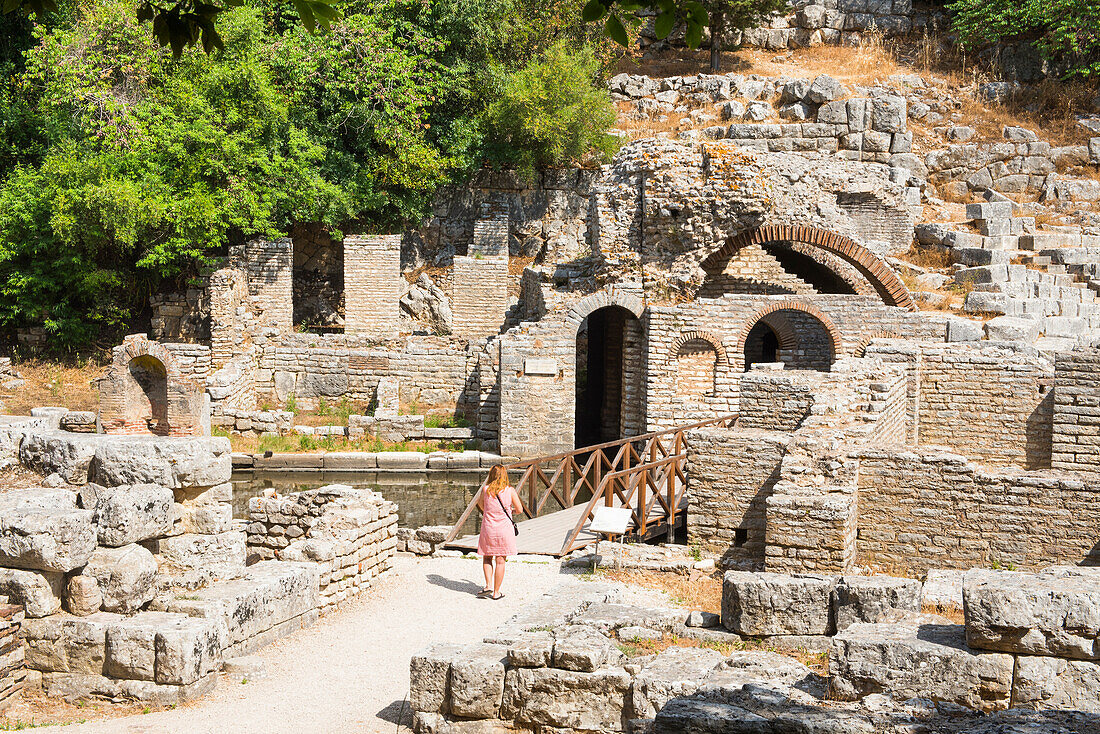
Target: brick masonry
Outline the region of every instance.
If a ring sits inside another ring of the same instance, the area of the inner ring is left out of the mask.
[[[454,258],[452,303],[453,323],[452,331],[455,336],[472,341],[479,341],[500,333],[509,307],[509,288],[510,282],[508,257],[503,256],[467,257],[458,256]]]
[[[396,336],[399,329],[399,301],[404,292],[405,283],[401,275],[401,235],[385,235],[381,236],[350,236],[344,239],[345,332],[350,335],[369,335],[385,338]]]
[[[1100,480],[1100,349],[1081,349],[1076,351],[1058,355],[1055,368],[1054,403],[1052,447],[1052,465],[1055,469],[1074,472],[1093,481]]]

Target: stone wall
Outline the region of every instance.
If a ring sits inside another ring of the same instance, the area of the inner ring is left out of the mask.
[[[1035,469],[1049,467],[1053,397],[1050,386],[1054,376],[1054,365],[1030,347],[986,343],[923,345],[920,368],[920,444],[939,445],[963,452],[979,461],[994,465],[1014,465]]]
[[[741,378],[740,403],[738,413],[738,427],[774,431],[795,431],[809,413],[814,403],[811,381],[813,376],[790,371],[786,372],[774,369],[772,365],[757,366]]]
[[[453,324],[452,331],[457,337],[478,342],[501,332],[509,306],[509,287],[510,281],[508,257],[504,256],[469,257],[455,256],[454,261],[452,303]]]
[[[285,332],[293,331],[293,242],[289,237],[272,241],[254,240],[242,247],[231,248],[230,265],[243,270],[247,273],[248,287],[254,309],[261,317],[260,322],[264,328]]]
[[[350,335],[370,335],[383,338],[393,338],[399,331],[399,302],[407,285],[401,275],[401,235],[387,235],[383,236],[349,236],[344,240],[345,332]]]
[[[249,287],[246,271],[236,266],[218,269],[210,276],[208,288],[210,307],[210,324],[212,367],[219,369],[239,355],[247,354],[251,349],[252,335],[255,325],[249,307]]]
[[[575,415],[576,389],[576,324],[570,330],[558,319],[529,324],[510,331],[499,341],[500,361],[499,371],[500,385],[500,453],[505,456],[528,457],[570,451],[574,448],[576,420]]]
[[[340,485],[329,486],[284,497],[256,497],[249,500],[248,552],[262,559],[278,559],[294,562],[311,562],[320,565],[319,585],[321,608],[326,609],[370,587],[372,579],[390,568],[390,560],[396,549],[397,506],[371,490],[360,490]]]
[[[893,571],[918,574],[932,568],[987,567],[993,563],[1034,570],[1051,564],[1100,564],[1091,509],[1100,495],[1100,485],[1059,475],[983,467],[959,455],[933,449],[888,450],[868,448],[859,452],[859,537],[857,541],[860,562]]]
[[[210,308],[208,284],[208,276],[193,278],[184,291],[157,293],[150,295],[151,320],[150,325],[150,333],[153,338],[161,341],[178,342],[204,342],[210,340]]]
[[[1076,351],[1058,355],[1055,366],[1054,403],[1052,446],[1052,465],[1055,469],[1074,472],[1091,481],[1100,480],[1100,349],[1081,349]]]

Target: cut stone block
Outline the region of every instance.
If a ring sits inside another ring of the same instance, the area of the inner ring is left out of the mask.
[[[67,611],[76,616],[87,616],[100,610],[102,606],[102,597],[97,580],[90,576],[76,575],[69,578],[65,592],[65,601]]]
[[[498,718],[504,691],[507,648],[501,645],[480,644],[468,647],[451,661],[449,684],[450,700],[450,714],[464,718],[481,719]]]
[[[834,577],[811,575],[789,575],[731,571],[726,573],[723,581],[722,622],[727,629],[738,634],[753,636],[780,635],[822,635],[831,632],[830,597],[836,582]]]
[[[410,706],[415,712],[442,713],[447,701],[447,683],[449,678],[451,662],[459,656],[466,646],[452,643],[440,643],[423,650],[412,657],[410,663]]]
[[[107,629],[124,619],[121,615],[105,612],[98,612],[89,616],[80,618],[63,615],[56,615],[46,618],[25,620],[22,630],[26,646],[26,664],[28,668],[45,672],[62,672],[103,674],[104,668],[106,636]]]
[[[119,548],[99,547],[89,560],[82,574],[97,580],[102,598],[102,607],[107,611],[128,614],[136,612],[152,600],[155,593],[153,584],[158,570],[157,562],[149,551],[141,546],[133,544]]]
[[[510,667],[549,667],[552,662],[554,643],[554,639],[549,631],[539,631],[525,634],[521,636],[509,646],[508,655],[508,662]]]
[[[1043,655],[1090,660],[1100,659],[1100,570],[1066,568],[1051,569],[1038,574],[976,570],[966,574],[963,590],[968,642],[971,647],[1030,655]]]
[[[0,493],[0,565],[34,570],[68,572],[87,563],[96,545],[96,533],[92,521],[92,512],[75,508],[76,494],[67,489],[37,488]]]
[[[215,576],[224,577],[236,575],[245,568],[246,554],[246,534],[240,531],[230,531],[224,533],[207,535],[197,534],[188,534],[154,540],[145,544],[160,560],[174,566],[186,569],[210,571]]]
[[[99,543],[106,546],[119,547],[166,535],[172,530],[172,506],[174,498],[171,490],[155,485],[136,485],[99,490],[94,508],[93,521],[97,527]]]
[[[68,483],[79,485],[88,481],[92,461],[96,451],[102,441],[102,437],[94,434],[77,434],[56,430],[28,432],[19,447],[19,459],[22,464],[45,475],[58,474]]]
[[[1035,319],[1010,316],[999,316],[985,323],[986,337],[991,341],[1033,343],[1039,336],[1039,321]]]
[[[632,678],[624,669],[608,668],[592,672],[569,671],[552,668],[517,668],[507,672],[501,718],[514,720],[522,725],[593,731],[621,731]]]
[[[151,681],[131,680],[118,680],[96,674],[59,672],[44,674],[42,680],[43,689],[47,696],[69,700],[77,700],[93,697],[133,699],[161,706],[170,706],[201,698],[213,692],[217,685],[218,675],[211,674],[191,684],[183,686],[161,685]]]
[[[656,658],[645,664],[635,677],[631,691],[633,713],[639,718],[651,718],[673,699],[694,694],[707,677],[724,662],[725,656],[716,651],[703,648],[691,648],[671,647],[658,654]]]
[[[964,628],[933,616],[905,622],[853,625],[835,636],[829,651],[829,694],[839,700],[856,700],[872,693],[884,693],[896,699],[925,698],[953,703],[987,712],[1009,707],[1015,659],[1009,654],[976,652],[966,647]]]
[[[897,611],[920,612],[922,583],[917,580],[883,576],[844,576],[839,579],[833,595],[836,630],[841,631],[857,623],[875,623],[887,620],[890,615]]]
[[[568,627],[557,633],[552,654],[553,665],[563,669],[590,672],[602,667],[609,662],[616,662],[623,657],[611,640],[591,627],[578,625]]]
[[[1035,656],[1017,656],[1013,685],[1012,700],[1014,706],[1038,709],[1074,710],[1095,714],[1100,713],[1100,665],[1094,662]]]
[[[23,605],[27,617],[32,618],[46,617],[60,610],[64,581],[64,575],[58,572],[45,572],[4,568],[0,568],[0,594],[8,597],[11,603]]]
[[[107,487],[141,484],[153,484],[171,489],[214,486],[229,482],[232,474],[232,459],[230,443],[227,438],[183,438],[112,436],[103,439],[95,454],[92,481]]]

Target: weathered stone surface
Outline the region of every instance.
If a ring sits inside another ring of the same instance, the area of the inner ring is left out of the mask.
[[[172,506],[174,498],[171,490],[155,485],[135,485],[107,489],[98,494],[93,514],[93,521],[97,527],[99,543],[106,546],[118,547],[166,535],[172,528]]]
[[[624,717],[631,681],[630,675],[624,670],[617,668],[607,668],[592,672],[569,671],[552,668],[519,668],[508,671],[501,714],[504,719],[513,719],[520,724],[594,731],[623,731]]]
[[[209,571],[216,576],[223,577],[235,575],[244,568],[246,557],[246,533],[239,531],[231,531],[223,533],[207,535],[203,534],[187,534],[151,541],[145,544],[160,560],[179,568]]]
[[[75,508],[76,494],[67,489],[37,488],[0,493],[0,565],[37,570],[66,572],[85,565],[96,546],[96,535],[92,521],[92,512]]]
[[[712,701],[691,699],[681,699],[672,701],[657,713],[653,729],[654,734],[770,734],[775,731],[771,720],[737,706]]]
[[[617,662],[622,656],[611,640],[591,627],[578,625],[565,628],[556,634],[552,656],[553,666],[568,670],[591,672],[609,663]]]
[[[99,611],[102,606],[102,595],[100,591],[98,582],[94,577],[83,575],[76,575],[69,578],[65,591],[65,604],[67,611],[76,616],[87,616]]]
[[[839,579],[833,594],[833,605],[836,629],[841,631],[858,622],[874,623],[886,620],[890,613],[897,610],[919,612],[921,607],[921,582],[911,579],[881,576],[844,576]]]
[[[832,577],[809,575],[791,575],[730,571],[725,574],[723,585],[722,622],[727,629],[738,634],[754,636],[769,635],[819,635],[831,632],[830,611],[830,596],[836,580]]]
[[[1039,574],[974,570],[966,575],[963,588],[968,643],[974,648],[1034,655],[1044,655],[1091,660],[1100,659],[1100,645],[1097,638],[1100,633],[1100,570],[1065,567],[1050,569]]]
[[[242,656],[224,660],[222,670],[226,675],[239,679],[243,682],[261,680],[267,677],[266,664],[263,659],[257,656]]]
[[[627,626],[638,626],[656,629],[668,629],[683,621],[683,610],[656,608],[625,604],[601,603],[590,606],[571,620],[575,624],[592,626],[606,633]]]
[[[55,613],[60,609],[64,578],[63,574],[56,572],[44,572],[18,569],[0,568],[0,595],[7,596],[12,603],[23,605],[27,617],[34,618],[47,616]]]
[[[547,667],[551,665],[554,647],[554,639],[551,633],[547,631],[540,631],[523,634],[508,647],[508,662],[510,667]]]
[[[740,693],[746,686],[763,686],[775,691],[786,692],[798,685],[805,687],[805,683],[814,676],[808,667],[789,657],[773,652],[747,651],[735,651],[699,686],[698,696],[730,702],[741,700]]]
[[[1010,316],[999,316],[985,323],[985,327],[987,338],[992,341],[1017,341],[1027,343],[1033,343],[1039,336],[1039,322],[1035,319]]]
[[[890,95],[876,97],[872,102],[872,130],[889,133],[904,133],[907,116],[906,98]]]
[[[716,651],[703,648],[691,648],[671,647],[658,654],[656,658],[645,664],[635,677],[631,692],[633,712],[636,717],[651,718],[670,701],[678,697],[692,695],[709,675],[724,662],[724,656]]]
[[[97,674],[60,672],[44,674],[42,683],[47,696],[73,701],[93,697],[134,699],[161,706],[169,706],[204,697],[213,692],[217,685],[218,675],[211,674],[187,686],[161,685],[151,681],[131,680],[118,680]]]
[[[805,101],[815,104],[821,104],[833,102],[848,93],[847,91],[839,81],[828,75],[823,74],[815,78],[808,90],[804,98]]]
[[[155,592],[153,585],[158,569],[156,561],[148,550],[136,544],[115,548],[100,547],[93,553],[82,574],[97,580],[102,598],[102,606],[105,611],[129,614],[137,611],[152,600]]]
[[[1070,709],[1095,714],[1100,713],[1100,663],[1036,656],[1017,656],[1012,693],[1013,706],[1040,709]]]
[[[501,645],[479,644],[470,646],[452,660],[450,669],[449,690],[450,698],[449,703],[450,713],[456,716],[478,719],[498,718],[504,690],[507,648]]]
[[[932,569],[927,572],[923,585],[921,599],[922,606],[932,606],[946,609],[951,608],[962,609],[963,603],[963,583],[966,572],[952,569]]]
[[[104,439],[96,450],[92,468],[92,481],[108,487],[143,484],[153,484],[172,489],[214,486],[229,482],[232,474],[231,449],[228,438],[112,437]]]
[[[885,693],[897,699],[926,698],[954,703],[982,711],[994,711],[1009,707],[1014,659],[1009,654],[976,652],[966,647],[963,627],[935,617],[921,617],[904,623],[856,624],[837,634],[829,651],[830,694],[840,700],[855,700],[870,693]]]
[[[625,642],[655,641],[661,639],[663,634],[659,631],[643,627],[633,626],[620,628],[617,632],[619,639]]]
[[[193,593],[186,599],[176,599],[167,604],[167,610],[222,621],[228,631],[228,645],[237,646],[273,628],[317,609],[319,602],[319,572],[316,564],[264,561],[250,566],[240,578],[219,581]],[[242,655],[251,652],[244,644],[241,648]]]
[[[466,646],[452,643],[440,643],[423,650],[412,657],[410,663],[410,705],[413,710],[420,712],[439,713],[443,711],[446,699],[451,662],[461,654]]]
[[[22,631],[26,644],[26,663],[28,668],[45,672],[103,673],[107,629],[124,618],[119,615],[106,612],[99,612],[86,617],[80,618],[57,615],[46,618],[25,620]]]
[[[92,434],[79,434],[56,430],[28,431],[19,448],[19,457],[21,463],[45,475],[57,473],[69,484],[82,484],[88,480],[93,457],[104,437]]]
[[[227,630],[220,620],[213,620],[176,614],[175,618],[158,625],[155,638],[156,682],[163,685],[186,685],[194,683],[209,674],[217,671],[221,665],[223,651],[227,638]]]

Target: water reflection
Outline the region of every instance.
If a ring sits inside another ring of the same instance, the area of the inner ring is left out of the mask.
[[[386,499],[398,503],[399,526],[414,528],[427,525],[449,525],[457,521],[473,497],[487,472],[473,471],[373,472],[239,472],[233,475],[233,506],[235,518],[247,519],[248,513],[248,502],[250,498],[261,495],[265,489],[273,488],[282,495],[314,489],[330,484],[343,484],[358,488],[368,488],[380,492]],[[476,518],[471,518],[465,531],[471,533],[476,531]]]

